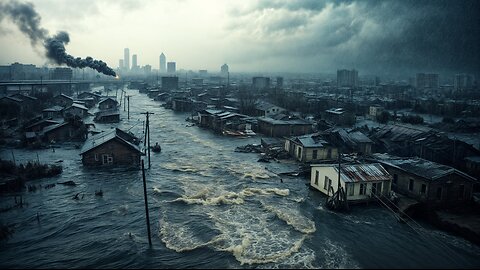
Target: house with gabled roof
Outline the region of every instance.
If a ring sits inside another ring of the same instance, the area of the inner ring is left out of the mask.
[[[141,157],[143,154],[138,144],[139,140],[129,133],[117,128],[116,129],[98,134],[91,137],[84,143],[80,153],[83,165],[88,166],[131,166],[136,167],[140,165]]]
[[[80,104],[74,102],[72,105],[64,109],[64,116],[70,115],[73,116],[78,116],[81,118],[88,116],[88,108]]]
[[[333,160],[337,159],[338,155],[338,148],[334,145],[329,142],[319,133],[309,134],[300,136],[296,136],[285,139],[284,149],[293,157],[299,161],[304,162],[311,162],[323,160]]]
[[[64,107],[56,105],[57,106],[50,107],[42,110],[42,114],[43,118],[61,118],[63,117],[63,113]]]
[[[105,99],[104,99],[99,102],[99,109],[102,110],[107,110],[116,109],[118,106],[118,102],[114,99],[109,97]]]
[[[472,199],[473,192],[479,183],[478,179],[452,167],[416,157],[400,157],[387,154],[376,153],[372,155],[370,160],[381,163],[392,176],[392,189],[397,192],[409,197],[413,198],[430,206],[437,207],[447,207],[466,203]]]
[[[64,94],[62,94],[55,96],[53,99],[54,104],[59,106],[66,107],[71,106],[73,103],[73,98]]]

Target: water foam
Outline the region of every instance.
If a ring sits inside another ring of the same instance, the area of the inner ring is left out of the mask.
[[[313,234],[316,230],[315,223],[311,220],[301,214],[295,206],[287,204],[283,201],[281,205],[274,205],[268,204],[262,201],[261,200],[261,204],[264,209],[273,213],[280,219],[284,221],[291,226],[296,230],[305,234]]]
[[[238,193],[229,191],[221,191],[220,190],[221,194],[217,194],[209,195],[214,191],[210,188],[203,188],[198,192],[191,195],[184,195],[169,202],[184,202],[188,204],[214,205],[237,204],[244,204],[244,198],[259,195],[271,195],[275,194],[281,196],[289,196],[289,189],[267,188],[263,189],[259,188],[246,188],[239,192]]]
[[[283,226],[279,226],[279,224],[271,224],[271,214],[267,212],[257,212],[245,206],[230,209],[221,213],[209,213],[209,217],[214,221],[215,226],[221,233],[213,245],[214,248],[220,251],[230,252],[241,264],[260,264],[275,263],[284,260],[299,251],[307,235],[296,233]]]

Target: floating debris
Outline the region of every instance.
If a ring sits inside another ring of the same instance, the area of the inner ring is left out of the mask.
[[[68,185],[66,186],[76,186],[77,184],[73,181],[67,181],[65,182],[61,182],[56,184]]]

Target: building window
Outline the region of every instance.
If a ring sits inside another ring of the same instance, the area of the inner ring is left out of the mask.
[[[354,196],[354,186],[356,186],[352,183],[353,184],[349,184],[347,185],[348,189],[348,196]]]
[[[103,156],[102,154],[102,159],[104,166],[105,164],[109,164],[113,163],[113,156],[108,154],[104,154]]]
[[[397,185],[398,177],[397,173],[396,175],[395,173],[393,176],[393,184],[396,185]]]
[[[96,154],[94,155],[95,161],[96,161],[100,160],[98,158],[98,154]]]
[[[319,175],[319,171],[316,171],[315,174],[316,174],[315,177],[315,185],[318,186]]]
[[[423,196],[426,192],[426,185],[424,184],[422,184],[421,189],[421,194],[423,194]]]
[[[372,186],[371,193],[375,195],[377,194],[381,194],[382,187],[382,183],[381,182],[379,183],[372,183]]]
[[[301,159],[302,153],[302,149],[300,146],[298,149],[298,159],[302,160]]]
[[[442,196],[442,188],[440,187],[437,188],[436,199],[440,200]]]
[[[413,191],[414,185],[414,180],[412,179],[410,179],[409,182],[408,190],[411,191]]]
[[[324,187],[325,190],[329,190],[332,185],[332,181],[329,177],[325,176]]]
[[[366,184],[360,184],[359,196],[360,195],[365,195],[366,191]]]
[[[464,197],[465,186],[466,185],[462,184],[460,185],[459,186],[459,190],[458,197],[459,199],[463,199]]]
[[[318,151],[319,150],[313,150],[312,160],[313,158],[314,160],[317,159]]]
[[[332,155],[332,150],[333,149],[329,148],[327,150],[327,159],[330,159]]]

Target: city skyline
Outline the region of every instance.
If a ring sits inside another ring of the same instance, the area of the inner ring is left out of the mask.
[[[287,2],[271,1],[191,1],[171,2],[139,1],[85,1],[80,4],[74,1],[50,1],[32,3],[41,18],[40,24],[52,34],[64,30],[70,33],[70,42],[66,48],[70,54],[83,57],[90,56],[101,59],[111,66],[116,67],[123,48],[130,48],[142,56],[139,66],[150,65],[156,69],[160,53],[164,52],[185,70],[216,70],[224,63],[228,63],[235,72],[259,72],[332,73],[341,68],[360,70],[364,74],[411,76],[418,72],[446,74],[469,73],[479,76],[479,54],[475,48],[480,35],[476,17],[479,3],[468,1],[339,1],[291,1]],[[49,62],[41,48],[32,46],[30,41],[11,20],[2,15],[0,30],[0,43],[4,49],[0,54],[0,64],[8,64],[16,62],[29,63],[41,66]],[[139,18],[144,18],[136,23],[131,22]],[[155,16],[160,11],[163,16]]]

